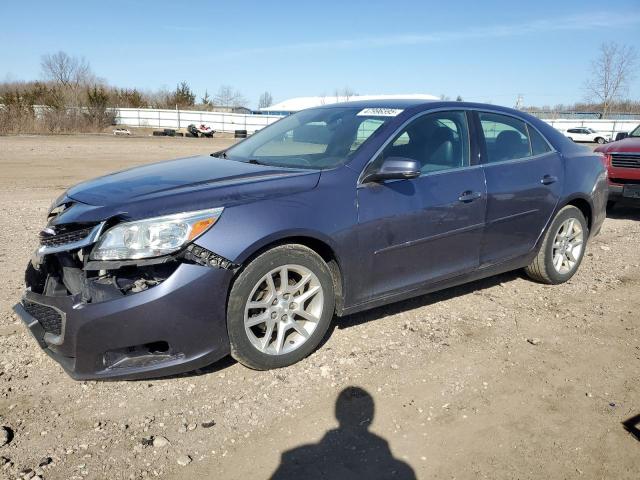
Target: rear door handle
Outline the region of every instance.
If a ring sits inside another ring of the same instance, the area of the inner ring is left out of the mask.
[[[541,179],[541,183],[544,185],[549,185],[554,183],[558,181],[558,179],[556,176],[548,175],[543,175],[545,176]]]
[[[460,202],[467,203],[468,203],[480,198],[482,196],[481,192],[473,191],[468,190],[460,194],[459,198],[458,198]]]

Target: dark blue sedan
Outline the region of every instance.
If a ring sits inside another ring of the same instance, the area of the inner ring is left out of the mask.
[[[574,143],[543,122],[525,113],[495,106],[457,102],[394,101],[338,104],[302,111],[281,120],[231,148],[215,154],[153,164],[116,173],[74,186],[53,204],[37,250],[26,271],[26,292],[15,308],[42,347],[75,378],[137,378],[173,374],[202,367],[229,354],[252,369],[282,368],[306,357],[317,347],[334,318],[522,267],[533,280],[554,285],[569,280],[578,269],[590,237],[598,233],[605,216],[608,178],[600,156]]]

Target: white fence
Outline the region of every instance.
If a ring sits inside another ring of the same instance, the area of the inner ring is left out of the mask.
[[[248,133],[252,133],[282,118],[281,116],[271,115],[227,113],[218,112],[182,110],[139,109],[130,108],[118,108],[116,118],[117,124],[133,127],[166,128],[185,128],[192,124],[204,124],[216,131],[223,132],[232,132],[236,130],[247,130]]]
[[[168,128],[185,128],[191,124],[204,124],[216,131],[223,132],[232,132],[236,130],[246,130],[250,134],[278,120],[283,117],[276,115],[247,114],[202,111],[120,108],[117,110],[116,123],[133,127]],[[544,119],[544,121],[561,131],[576,127],[589,127],[593,129],[610,135],[614,138],[617,133],[630,131],[638,125],[638,120],[564,119]]]

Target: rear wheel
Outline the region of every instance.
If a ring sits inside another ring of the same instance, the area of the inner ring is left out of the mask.
[[[297,362],[311,353],[324,337],[333,316],[335,303],[332,277],[328,267],[321,257],[310,249],[301,245],[284,245],[272,249],[255,258],[238,277],[231,290],[228,304],[227,323],[232,356],[246,366],[260,370],[284,367]]]
[[[605,139],[601,137],[598,137],[595,139],[596,143],[600,144],[604,144],[605,143]]]
[[[535,259],[525,270],[529,277],[540,282],[550,284],[559,284],[567,281],[575,274],[583,258],[588,234],[587,223],[582,213],[578,208],[569,205],[561,209],[554,219],[545,235],[542,245]]]

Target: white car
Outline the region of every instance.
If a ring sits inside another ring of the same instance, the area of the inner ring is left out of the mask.
[[[599,144],[603,144],[611,141],[611,136],[587,127],[578,127],[574,128],[567,129],[564,133],[567,137],[575,142],[594,142]]]

